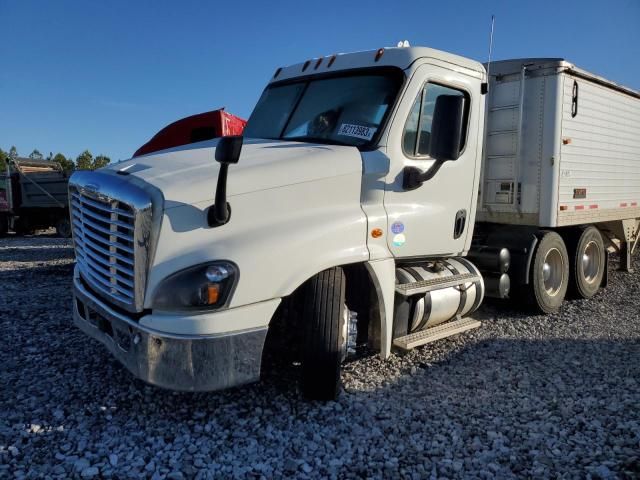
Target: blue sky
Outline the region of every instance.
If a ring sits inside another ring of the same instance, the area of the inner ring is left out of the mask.
[[[636,89],[640,89],[640,0],[531,1],[499,0],[445,2],[441,1],[251,1],[225,2],[203,1],[154,1],[0,0],[0,149],[16,145],[21,155],[28,155],[35,147],[45,154],[61,152],[74,157],[85,149],[110,156],[112,160],[125,159],[165,124],[185,116],[225,106],[228,111],[246,118],[276,67],[327,54],[392,46],[400,40],[446,50],[482,61],[486,61],[490,15],[496,14],[494,59],[535,56],[563,56],[586,69]]]

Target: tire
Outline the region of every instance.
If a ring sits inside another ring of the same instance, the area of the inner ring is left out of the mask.
[[[56,224],[55,227],[57,235],[62,238],[70,238],[72,234],[71,225],[69,218],[65,216],[59,219]]]
[[[9,220],[7,216],[5,215],[0,215],[0,237],[3,237],[7,235],[8,231],[9,224]]]
[[[335,267],[319,273],[310,280],[306,288],[303,319],[304,329],[302,372],[302,390],[305,397],[312,400],[336,400],[340,390],[340,374],[343,355],[344,335],[346,318],[345,289],[346,284],[344,272],[341,267]]]
[[[593,297],[599,290],[603,280],[605,265],[605,256],[604,243],[599,230],[595,226],[590,226],[584,229],[576,231],[568,243],[569,248],[570,268],[570,283],[569,290],[572,296],[585,299]]]
[[[17,235],[21,236],[28,235],[32,235],[36,231],[32,228],[27,220],[23,218],[19,218],[14,224],[13,229]]]
[[[558,311],[565,298],[569,282],[569,258],[565,244],[561,236],[554,232],[540,232],[540,240],[535,251],[530,270],[530,282],[526,291],[525,298],[531,307],[542,313],[554,313]]]

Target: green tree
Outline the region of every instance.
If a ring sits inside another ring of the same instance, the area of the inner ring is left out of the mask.
[[[94,159],[92,154],[87,150],[83,151],[76,159],[76,168],[79,170],[91,170],[94,163]]]
[[[12,146],[10,149],[8,157],[10,158],[8,159],[16,160],[14,159],[18,158],[18,154],[17,150],[15,146]]]
[[[39,150],[36,149],[35,148],[29,156],[30,159],[35,160],[41,160],[44,158],[42,154]]]
[[[71,172],[75,169],[75,165],[72,159],[67,159],[62,153],[58,153],[54,156],[53,156],[51,160],[60,164],[63,170],[67,172]]]
[[[8,153],[0,149],[0,172],[4,172],[6,169],[6,162],[9,157]]]
[[[105,167],[106,166],[110,163],[110,158],[104,155],[97,155],[94,161],[92,168],[93,170]]]

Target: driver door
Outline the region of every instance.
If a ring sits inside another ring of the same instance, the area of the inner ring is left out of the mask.
[[[388,217],[389,230],[387,237],[388,247],[395,257],[455,256],[469,249],[471,239],[477,198],[481,145],[479,135],[483,109],[480,99],[480,79],[436,65],[424,64],[416,68],[394,118],[387,145],[387,153],[390,159],[390,169],[386,181],[384,204]],[[464,100],[463,132],[459,158],[436,165],[437,161],[430,156],[430,138],[433,127],[433,113],[436,100],[441,95],[462,96]],[[404,167],[415,167],[425,173],[435,166],[437,171],[432,177],[413,190],[403,188]]]

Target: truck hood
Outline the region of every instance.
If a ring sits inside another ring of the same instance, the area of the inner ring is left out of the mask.
[[[361,172],[362,168],[360,152],[354,147],[254,139],[245,139],[238,165],[229,165],[227,196],[231,197],[253,192]],[[110,166],[110,170],[127,172],[159,188],[163,193],[165,200],[165,209],[177,207],[185,204],[192,205],[196,203],[214,199],[219,166],[214,157],[218,140],[211,140],[139,157]]]

